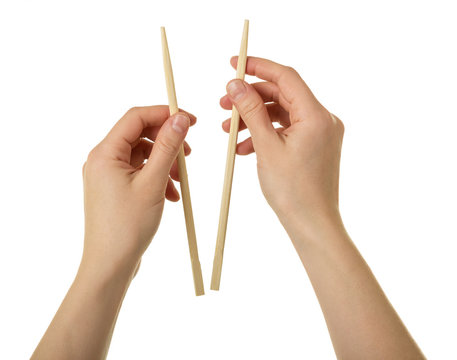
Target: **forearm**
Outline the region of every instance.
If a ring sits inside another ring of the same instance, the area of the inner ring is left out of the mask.
[[[312,226],[306,226],[298,221],[290,222],[285,226],[307,272],[320,304],[328,327],[337,357],[347,359],[423,359],[424,357],[386,297],[368,266],[348,236],[340,220],[337,216],[335,220],[319,219]]]
[[[120,271],[114,268],[106,269],[83,259],[77,275],[60,307],[33,355],[31,359],[102,359],[106,357],[117,317],[125,294],[133,276],[131,269],[124,269]]]

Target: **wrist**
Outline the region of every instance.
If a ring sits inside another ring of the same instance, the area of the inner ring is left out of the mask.
[[[120,236],[116,236],[91,232],[86,231],[84,242],[84,249],[81,264],[81,268],[86,271],[97,274],[105,278],[114,276],[122,278],[127,278],[134,273],[140,261],[143,252],[139,248],[138,243],[140,242],[137,238],[129,235]]]
[[[336,239],[349,238],[346,231],[337,207],[331,211],[315,211],[312,213],[308,213],[304,210],[300,211],[295,211],[278,215],[278,217],[288,234],[297,250],[302,249],[319,246],[329,243]]]
[[[86,298],[96,302],[110,306],[121,303],[128,289],[133,278],[133,272],[121,270],[122,269],[111,269],[109,270],[99,267],[95,264],[88,263],[83,260],[80,265],[73,286],[78,292],[83,293]]]
[[[94,285],[111,286],[127,289],[134,276],[139,260],[135,262],[133,259],[128,261],[124,259],[121,261],[116,261],[106,256],[102,258],[86,252],[83,255],[77,275],[77,278],[87,281],[96,282]]]

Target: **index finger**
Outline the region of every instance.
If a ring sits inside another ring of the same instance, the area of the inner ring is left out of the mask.
[[[320,103],[300,76],[293,68],[279,64],[270,60],[256,57],[247,57],[246,74],[258,77],[259,78],[276,84],[284,98],[290,105],[301,105],[306,107],[304,108],[312,109],[317,106],[321,107]],[[236,68],[238,59],[238,55],[231,58],[231,65]],[[300,99],[300,103],[296,103],[298,98]]]

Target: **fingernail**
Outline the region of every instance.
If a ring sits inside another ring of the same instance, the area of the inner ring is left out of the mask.
[[[236,101],[240,99],[241,99],[246,92],[246,87],[244,84],[244,82],[238,79],[237,79],[230,81],[227,86],[227,89],[228,93],[233,100]]]
[[[181,133],[185,133],[187,130],[189,126],[189,120],[186,116],[181,114],[178,114],[173,118],[172,123],[172,127],[176,132]]]

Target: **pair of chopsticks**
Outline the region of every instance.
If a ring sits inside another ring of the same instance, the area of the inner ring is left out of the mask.
[[[236,108],[232,106],[232,113],[223,189],[215,254],[214,258],[211,285],[211,290],[219,290],[227,226],[235,159],[240,116]],[[195,292],[197,296],[204,294],[204,288],[200,263],[199,261],[194,222],[189,189],[188,178],[183,147],[181,147],[178,157],[178,167],[182,197],[191,261],[194,283]],[[177,103],[173,74],[165,29],[163,26],[161,32],[163,58],[169,106],[171,116],[179,111]],[[236,77],[239,79],[244,79],[247,59],[247,50],[249,21],[245,19],[239,57],[238,60]]]

